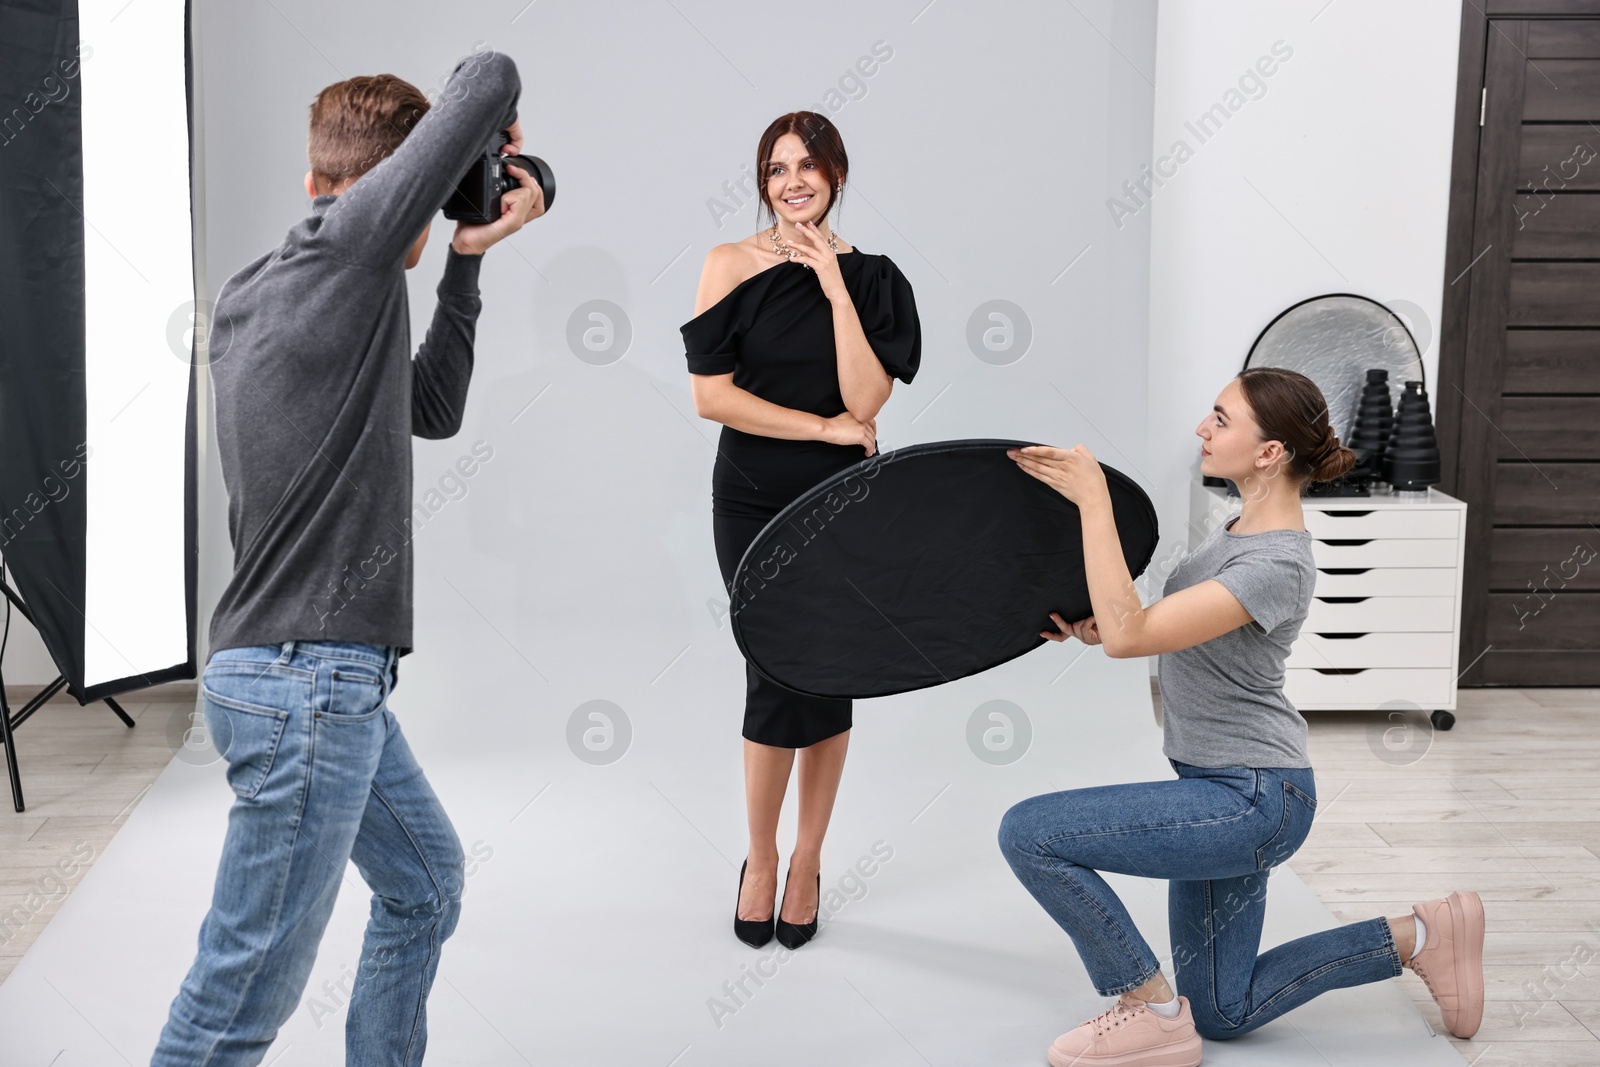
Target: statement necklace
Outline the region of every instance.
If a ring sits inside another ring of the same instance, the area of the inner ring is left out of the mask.
[[[775,222],[769,234],[773,253],[786,256],[790,260],[796,260],[800,254],[796,248],[786,247],[780,242],[778,226]],[[834,253],[838,253],[838,241],[836,233],[830,232],[828,239],[828,245]],[[802,266],[811,269],[810,263],[801,262]]]

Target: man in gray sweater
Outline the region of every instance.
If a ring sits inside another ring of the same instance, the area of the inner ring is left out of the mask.
[[[489,50],[461,60],[433,106],[410,84],[388,75],[353,78],[325,88],[311,108],[306,185],[312,209],[276,248],[243,267],[224,284],[216,302],[212,367],[220,453],[235,571],[214,612],[202,691],[207,724],[235,795],[209,913],[200,928],[198,955],[174,1002],[152,1062],[155,1067],[257,1065],[301,996],[348,862],[353,860],[373,894],[370,920],[346,1010],[347,1063],[418,1065],[426,1044],[425,1006],[443,942],[455,928],[463,885],[463,856],[458,837],[387,706],[400,658],[412,648],[411,437],[445,438],[458,432],[470,380],[482,253],[544,211],[543,194],[525,170],[510,168],[523,186],[506,194],[498,222],[455,226],[428,336],[412,357],[405,274],[421,257],[431,222],[472,160],[504,130],[507,153],[520,152],[519,75],[511,59]]]

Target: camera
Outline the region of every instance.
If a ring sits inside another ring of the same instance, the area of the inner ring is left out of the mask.
[[[447,219],[479,224],[496,221],[501,217],[503,193],[521,186],[519,180],[509,173],[506,164],[514,164],[527,172],[543,191],[546,211],[552,205],[556,191],[553,172],[546,162],[535,156],[502,154],[501,149],[511,141],[502,130],[468,168],[443,206],[443,213]]]

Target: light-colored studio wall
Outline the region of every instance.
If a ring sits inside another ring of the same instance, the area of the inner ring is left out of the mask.
[[[1087,445],[1130,474],[1144,466],[1148,249],[1144,219],[1117,228],[1103,207],[1106,192],[1147,158],[1154,73],[1155,3],[1034,1],[999,5],[824,2],[804,9],[816,31],[796,40],[789,11],[716,0],[618,4],[489,4],[450,8],[407,0],[374,23],[358,6],[282,0],[274,5],[207,5],[204,39],[207,287],[213,294],[236,268],[273,246],[308,207],[303,191],[307,105],[325,84],[360,73],[393,72],[431,93],[480,39],[518,60],[527,149],[550,160],[561,184],[553,211],[487,256],[475,370],[463,430],[451,441],[415,441],[415,502],[428,508],[416,536],[417,652],[402,661],[402,702],[412,717],[457,724],[464,707],[498,695],[510,716],[561,719],[581,701],[602,696],[641,704],[704,673],[718,688],[704,697],[706,714],[736,721],[743,669],[725,618],[712,538],[709,488],[717,426],[694,415],[678,326],[691,317],[700,267],[710,247],[754,232],[753,187],[745,184],[760,131],[785,110],[826,109],[842,131],[852,169],[836,230],[862,250],[890,255],[914,284],[925,349],[918,380],[898,386],[878,423],[886,448],[930,440],[994,435]],[[409,277],[414,343],[426,329],[451,224],[436,216],[426,254]],[[230,549],[212,522],[202,572],[225,581]],[[592,313],[609,314],[615,351],[584,350]],[[451,472],[478,441],[494,452],[468,479]],[[221,588],[215,581],[201,598],[206,617]]]
[[[1326,292],[1352,292],[1384,302],[1407,319],[1423,353],[1430,397],[1436,384],[1460,6],[1457,0],[1228,0],[1163,0],[1159,7],[1154,129],[1149,161],[1167,176],[1148,198],[1112,193],[1151,226],[1149,447],[1166,559],[1184,543],[1189,488],[1198,478],[1198,439],[1193,432],[1266,323],[1295,302]]]

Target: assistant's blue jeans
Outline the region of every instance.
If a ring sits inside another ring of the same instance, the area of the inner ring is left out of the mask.
[[[1386,918],[1379,917],[1304,936],[1258,954],[1270,869],[1287,860],[1304,842],[1316,811],[1315,782],[1310,768],[1200,768],[1169,759],[1179,777],[1175,780],[1111,785],[1042,794],[1016,804],[1004,815],[998,835],[1002,851],[1022,884],[1071,937],[1099,994],[1112,997],[1140,987],[1159,972],[1160,963],[1099,871],[1169,880],[1169,924],[1176,991],[1189,999],[1198,1033],[1213,1040],[1240,1036],[1328,990],[1393,977],[1403,968]]]
[[[420,1065],[426,1043],[425,1005],[444,941],[456,926],[464,883],[464,857],[456,834],[386,704],[397,678],[395,647],[345,642],[294,641],[216,651],[202,674],[204,717],[235,794],[210,909],[200,929],[198,954],[175,1000],[152,1062],[153,1067],[228,1067],[258,1064],[302,994],[348,862],[352,860],[372,892],[371,914],[346,1012],[346,1062],[351,1065]]]

